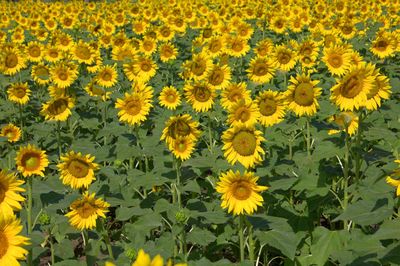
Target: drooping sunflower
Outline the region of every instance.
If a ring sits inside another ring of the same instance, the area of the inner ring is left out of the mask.
[[[389,82],[389,78],[387,76],[380,74],[378,69],[375,69],[373,73],[374,79],[373,85],[371,89],[367,94],[367,100],[365,103],[365,108],[368,110],[377,110],[381,105],[381,100],[384,99],[389,99],[389,98],[391,94],[391,87]]]
[[[212,108],[216,94],[215,89],[210,86],[206,83],[202,82],[196,82],[194,83],[188,83],[184,86],[185,96],[187,101],[192,105],[193,109],[197,112],[205,112]]]
[[[138,79],[142,82],[146,82],[150,80],[156,73],[156,71],[158,68],[154,61],[149,57],[147,57],[139,56],[135,62],[134,69]]]
[[[95,159],[95,157],[88,154],[83,156],[80,152],[76,153],[74,151],[70,151],[69,153],[64,156],[61,156],[61,162],[57,166],[60,173],[60,178],[64,185],[68,185],[75,189],[85,188],[87,189],[92,182],[96,179],[94,173],[95,170],[99,169],[99,165],[93,162]]]
[[[6,75],[13,75],[20,71],[22,69],[26,67],[26,58],[17,47],[7,47],[0,52],[0,70]]]
[[[29,144],[26,146],[21,146],[19,150],[15,159],[18,171],[20,171],[24,177],[28,177],[32,175],[37,175],[44,176],[44,169],[48,166],[49,162],[47,157],[46,152],[41,150],[34,145]]]
[[[89,229],[93,229],[96,225],[96,220],[100,217],[105,218],[105,215],[108,211],[109,204],[100,198],[95,198],[95,193],[89,194],[87,190],[82,196],[82,198],[75,200],[70,206],[71,211],[64,215],[69,218],[70,224],[75,228],[79,230]]]
[[[195,141],[189,137],[177,137],[175,140],[168,145],[169,150],[173,153],[176,158],[178,158],[183,161],[189,159],[191,156],[193,152],[195,145]]]
[[[159,101],[160,105],[167,108],[167,109],[174,110],[181,104],[181,96],[179,92],[176,88],[172,86],[167,86],[169,87],[164,87],[161,92],[159,97]]]
[[[105,65],[99,68],[96,78],[96,82],[101,86],[108,88],[112,87],[113,86],[117,83],[118,76],[116,68],[116,64],[112,65],[114,66],[109,66]]]
[[[251,60],[250,63],[249,67],[246,71],[250,80],[257,83],[266,83],[270,81],[273,77],[276,69],[275,66],[274,62],[269,59],[266,57],[256,57]]]
[[[368,98],[367,95],[371,90],[374,85],[374,66],[371,64],[362,63],[351,67],[344,77],[341,78],[331,89],[331,94],[330,98],[332,102],[336,104],[341,110],[351,111],[356,110],[365,105]]]
[[[244,125],[248,127],[254,126],[257,123],[260,116],[260,113],[257,105],[251,101],[246,102],[246,101],[242,99],[233,104],[231,108],[229,110],[228,118],[228,122],[230,126],[235,126]]]
[[[17,266],[21,264],[17,260],[24,260],[28,252],[22,246],[29,244],[29,238],[19,235],[23,228],[19,219],[17,219],[14,215],[6,216],[0,213],[0,265],[4,265]]]
[[[358,128],[359,117],[354,113],[352,112],[342,112],[340,113],[332,116],[328,118],[328,122],[332,123],[338,127],[340,129],[330,129],[328,132],[329,136],[340,132],[343,131],[350,135],[351,136],[355,134],[357,132]]]
[[[347,47],[338,45],[337,45],[327,48],[324,49],[324,55],[322,58],[323,62],[327,65],[329,72],[333,75],[342,76],[348,71],[351,66],[351,55],[350,51]]]
[[[42,104],[42,108],[41,113],[45,118],[46,120],[55,121],[66,121],[68,117],[72,114],[71,110],[74,106],[74,99],[70,97],[66,96],[62,96],[55,98],[51,99],[47,102]]]
[[[259,119],[260,124],[266,127],[274,125],[281,122],[285,116],[286,106],[284,99],[284,95],[277,91],[266,90],[263,91],[257,96],[255,101],[258,106],[261,115]]]
[[[193,120],[191,115],[187,114],[182,114],[184,115],[173,116],[169,118],[162,133],[161,140],[165,140],[169,146],[170,145],[173,144],[178,137],[186,137],[191,139],[195,141],[199,138],[201,132],[198,128],[200,123],[194,120]]]
[[[243,99],[246,102],[251,101],[250,91],[248,89],[247,91],[246,83],[242,82],[238,83],[230,83],[226,89],[221,92],[221,106],[227,110],[228,110],[237,102]]]
[[[319,106],[317,99],[321,94],[322,89],[316,86],[319,82],[319,80],[311,80],[310,76],[306,75],[297,75],[296,77],[292,76],[290,79],[290,84],[287,91],[285,92],[286,100],[288,104],[288,108],[292,111],[298,116],[311,116],[315,114]]]
[[[252,167],[256,164],[260,163],[262,159],[261,155],[265,153],[261,146],[261,142],[265,140],[263,136],[262,137],[262,132],[257,130],[253,127],[247,127],[243,125],[231,127],[224,132],[222,136],[223,144],[224,155],[228,162],[232,164],[238,161],[246,168]]]
[[[9,123],[9,124],[2,127],[1,131],[0,136],[7,137],[9,142],[16,142],[20,139],[21,135],[21,129],[13,124],[11,123]]]
[[[54,84],[61,88],[66,88],[72,85],[72,84],[77,78],[78,74],[78,70],[74,67],[68,64],[64,63],[57,63],[50,68],[50,73],[52,81],[53,79]]]
[[[152,106],[151,100],[145,98],[143,93],[138,92],[134,92],[130,94],[125,92],[125,97],[122,99],[117,99],[115,106],[116,108],[120,109],[118,113],[119,119],[121,121],[126,122],[131,125],[139,124],[146,120]]]
[[[15,83],[10,86],[7,91],[8,95],[10,101],[23,105],[25,105],[29,100],[29,98],[31,91],[28,86],[28,83],[26,82],[24,83]]]
[[[32,66],[32,70],[31,75],[34,81],[39,84],[41,85],[45,85],[51,82],[50,72],[50,68],[46,65],[42,63],[38,63],[40,64],[34,65]]]
[[[170,43],[164,43],[159,46],[159,50],[160,60],[163,62],[168,62],[172,60],[176,59],[178,52],[177,48],[172,44]]]
[[[24,198],[18,193],[26,191],[20,186],[25,182],[21,180],[18,180],[16,175],[12,173],[9,173],[5,170],[0,170],[0,213],[6,217],[14,215],[14,211],[18,211],[22,209],[20,202],[24,202]]]
[[[244,213],[250,215],[257,211],[258,206],[262,206],[263,198],[259,193],[268,189],[268,186],[261,186],[257,184],[259,177],[252,172],[245,171],[243,175],[238,171],[235,172],[230,170],[224,174],[223,172],[219,178],[221,180],[217,183],[216,190],[218,193],[222,194],[221,199],[222,199],[221,206],[224,209],[228,209],[228,213],[232,213],[235,215],[240,215]]]
[[[209,71],[207,74],[207,81],[209,85],[215,89],[225,89],[230,84],[231,78],[231,71],[229,66],[227,65],[222,66],[218,65],[214,65]]]

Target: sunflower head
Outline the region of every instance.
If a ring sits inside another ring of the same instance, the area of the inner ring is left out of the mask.
[[[126,93],[124,99],[117,99],[115,107],[121,110],[118,112],[119,120],[125,122],[126,122],[132,125],[140,124],[142,122],[146,120],[152,106],[150,99],[146,95],[146,91],[135,91],[130,94]]]
[[[174,87],[172,86],[168,86],[170,87],[164,87],[161,92],[159,97],[160,105],[167,108],[167,109],[174,110],[180,105],[181,101],[181,96],[178,90]]]
[[[44,169],[48,166],[49,162],[47,158],[46,152],[41,150],[33,145],[29,144],[26,146],[21,146],[17,153],[16,160],[17,169],[21,172],[24,177],[27,177],[33,175],[37,175],[44,176]]]
[[[26,191],[20,187],[25,181],[18,180],[16,175],[8,172],[4,170],[0,170],[0,209],[1,213],[5,216],[12,216],[14,213],[14,211],[19,211],[22,207],[20,203],[24,201],[24,198],[18,193]]]
[[[304,75],[298,75],[295,77],[291,77],[290,82],[292,83],[288,87],[286,94],[286,99],[288,103],[288,108],[295,112],[299,116],[307,115],[310,116],[316,113],[318,107],[319,107],[317,99],[321,94],[322,89],[315,86],[320,82],[317,80],[311,80],[310,76]]]
[[[209,110],[212,106],[214,102],[215,94],[215,89],[208,84],[203,82],[196,82],[192,84],[187,84],[184,89],[185,91],[185,95],[187,100],[192,106],[195,111],[200,112],[205,112]]]
[[[31,91],[28,86],[28,85],[27,81],[26,83],[15,83],[10,86],[7,91],[9,98],[9,100],[19,104],[24,105],[29,101],[29,98]]]
[[[163,133],[160,140],[165,140],[169,144],[173,143],[178,137],[187,137],[192,139],[197,140],[200,135],[200,131],[198,130],[199,122],[192,120],[192,118],[189,114],[180,115],[171,117],[166,123],[166,127],[164,128]]]
[[[71,110],[74,106],[74,101],[71,97],[63,96],[59,96],[61,97],[54,98],[43,104],[41,112],[42,115],[44,115],[46,120],[57,121],[65,121],[72,114]]]
[[[280,92],[269,90],[267,90],[262,92],[258,95],[256,99],[256,103],[259,107],[260,115],[259,122],[264,126],[271,126],[278,123],[282,121],[285,114],[286,106],[284,101],[284,97]]]
[[[29,238],[19,235],[23,228],[19,219],[18,219],[13,215],[4,216],[2,212],[0,215],[0,265],[20,265],[19,260],[23,260],[29,252],[22,247],[29,244]]]
[[[13,124],[11,123],[9,123],[9,124],[2,127],[0,134],[0,136],[7,137],[8,141],[11,142],[16,142],[20,139],[21,135],[21,129]]]

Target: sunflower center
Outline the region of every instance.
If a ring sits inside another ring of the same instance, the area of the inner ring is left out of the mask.
[[[185,151],[187,147],[185,142],[181,142],[176,146],[178,147],[176,147],[179,152],[183,152]]]
[[[4,184],[0,183],[0,204],[4,201],[6,192],[8,191],[8,187]],[[1,257],[1,251],[0,253],[0,259]],[[2,243],[1,240],[0,243]]]
[[[173,52],[171,48],[169,47],[163,47],[162,53],[164,57],[171,57],[173,54]]]
[[[49,72],[47,68],[43,67],[38,67],[35,72],[35,75],[39,77],[41,79],[48,79],[49,77]]]
[[[209,81],[213,86],[221,84],[224,80],[224,71],[220,69],[217,69],[213,71],[209,78]]]
[[[36,153],[28,153],[22,156],[22,166],[23,166],[29,171],[35,170],[35,169],[39,168],[40,164],[40,155]]]
[[[359,94],[362,90],[361,82],[359,80],[356,76],[352,76],[342,85],[340,90],[342,95],[347,98],[353,98]]]
[[[263,76],[267,74],[268,72],[267,66],[262,62],[259,62],[255,64],[254,69],[254,74],[257,76]]]
[[[91,56],[90,51],[90,49],[84,46],[81,46],[77,48],[76,52],[76,56],[81,59],[84,60],[89,60]]]
[[[211,43],[209,47],[209,50],[213,53],[215,53],[219,51],[222,47],[221,43],[219,41],[215,41]]]
[[[237,41],[233,43],[232,46],[232,50],[236,52],[238,52],[242,51],[244,46],[242,42]]]
[[[386,50],[386,49],[388,45],[388,44],[385,40],[381,40],[377,42],[375,46],[376,49],[382,51]]]
[[[58,78],[63,81],[66,81],[68,78],[68,73],[65,71],[60,71],[58,74]]]
[[[51,104],[48,107],[48,112],[52,115],[58,115],[64,112],[68,107],[68,101],[65,99],[61,98],[56,100]]]
[[[131,115],[134,116],[140,113],[141,109],[141,105],[140,100],[130,100],[126,105],[126,112]]]
[[[305,55],[311,55],[312,51],[311,47],[305,46],[307,47],[303,47],[301,51],[301,53],[303,53]]]
[[[152,42],[150,41],[144,41],[143,43],[143,47],[145,51],[151,51],[153,48],[154,47]]]
[[[290,54],[286,52],[282,52],[278,54],[278,60],[280,64],[286,64],[290,62],[291,58]]]
[[[58,51],[56,50],[52,50],[49,52],[49,56],[53,58],[57,58],[58,56]]]
[[[167,101],[171,103],[174,103],[176,100],[176,96],[173,94],[168,94],[168,96],[166,98]]]
[[[264,116],[269,116],[275,113],[277,109],[277,105],[275,100],[274,99],[266,98],[262,100],[261,100],[259,104],[260,113]]]
[[[150,71],[151,69],[151,64],[148,62],[142,62],[141,66],[141,70],[142,70],[146,72]]]
[[[338,68],[342,66],[343,62],[343,60],[341,56],[342,55],[333,55],[328,58],[328,60],[329,64],[333,66],[334,68]]]
[[[6,131],[5,136],[10,139],[14,138],[14,131],[13,133],[10,129],[10,131]]]
[[[242,95],[240,92],[241,91],[233,91],[229,94],[228,99],[232,102],[236,102],[244,97]]]
[[[300,83],[296,88],[294,92],[294,101],[298,104],[304,106],[309,106],[313,104],[314,100],[314,91],[313,86],[311,83],[305,82],[306,83],[302,82],[304,83]]]
[[[191,71],[194,75],[199,76],[201,76],[204,72],[206,69],[206,63],[203,61],[193,61],[191,65]]]
[[[79,212],[81,217],[85,219],[94,214],[96,210],[95,209],[90,203],[85,202],[83,205],[84,206],[81,206],[79,210],[80,210]]]
[[[347,34],[351,34],[353,31],[353,27],[345,25],[345,26],[342,27],[342,32],[347,35]]]
[[[0,232],[0,259],[6,254],[9,246],[8,239],[4,232]]]
[[[19,98],[23,98],[26,94],[26,90],[25,89],[21,87],[18,87],[14,89],[14,95]]]
[[[247,183],[243,181],[238,181],[236,185],[234,186],[233,191],[234,198],[240,200],[245,200],[249,198],[251,194],[251,189]]]
[[[13,68],[17,66],[18,64],[18,59],[17,55],[13,54],[8,54],[5,59],[5,64],[7,68]]]
[[[251,116],[251,113],[247,107],[243,106],[236,110],[235,115],[236,120],[238,120],[244,123],[245,122],[249,120]]]
[[[194,89],[193,94],[196,100],[200,102],[206,102],[210,99],[211,95],[211,91],[205,86],[195,86]]]
[[[89,166],[85,161],[77,159],[73,159],[68,165],[68,172],[76,178],[83,178],[87,176],[89,171]]]
[[[257,143],[256,138],[252,132],[246,131],[239,131],[241,132],[236,133],[232,140],[232,144],[235,151],[242,156],[248,156],[253,155],[256,149]]]
[[[181,137],[189,135],[191,131],[190,125],[184,121],[180,120],[178,120],[176,121],[170,125],[169,130],[169,134],[174,138],[181,136]]]
[[[36,46],[34,46],[29,49],[29,53],[32,57],[36,57],[40,56],[40,48]]]
[[[107,73],[103,73],[102,77],[104,81],[111,81],[112,77],[112,75],[110,73],[106,72]]]

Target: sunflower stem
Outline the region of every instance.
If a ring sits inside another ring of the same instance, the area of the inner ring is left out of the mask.
[[[247,221],[248,236],[249,242],[249,256],[251,263],[254,263],[255,257],[255,244],[253,236],[253,227],[249,221]]]
[[[107,105],[108,104],[104,103],[103,114],[102,118],[103,122],[103,128],[106,128],[107,126]],[[104,144],[105,147],[107,144],[107,138],[106,133],[103,138]],[[104,160],[104,166],[106,166],[106,162]]]
[[[358,124],[357,134],[356,137],[356,141],[355,145],[357,149],[355,155],[355,182],[358,183],[360,178],[360,170],[362,161],[361,160],[360,152],[361,148],[360,146],[362,131],[362,126],[361,124],[364,117],[362,111],[359,115]]]
[[[19,106],[19,112],[20,120],[21,136],[21,140],[24,141],[25,139],[24,132],[25,134],[24,129],[23,113],[23,109],[21,104],[17,105]]]
[[[105,227],[104,224],[103,220],[100,220],[100,222],[102,230],[102,234],[104,241],[106,245],[109,256],[113,261],[114,259],[114,257],[112,248],[110,238],[108,232]]]
[[[58,151],[59,156],[60,158],[62,153],[61,140],[61,122],[59,121],[57,121],[57,135]]]
[[[347,208],[349,199],[348,189],[349,177],[349,157],[350,149],[349,140],[348,129],[348,125],[346,125],[345,130],[345,155],[344,166],[343,173],[344,171],[343,188],[344,195],[343,202],[343,208],[344,212]],[[345,220],[343,221],[344,225],[344,229],[346,229],[347,231],[348,225],[349,220]]]
[[[244,260],[244,215],[239,215],[239,232],[238,230],[239,236],[240,254],[240,261],[243,262]]]
[[[88,245],[89,238],[88,233],[88,232],[85,228],[82,232],[82,236],[83,240],[85,253],[86,261],[87,265],[90,265],[90,261],[88,257],[88,254],[87,254],[89,250]]]
[[[51,259],[51,265],[54,265],[55,263],[55,259],[54,246],[54,242],[53,237],[51,233],[51,229],[50,228],[48,232],[49,236],[50,251]]]
[[[307,149],[307,154],[309,158],[311,155],[311,143],[310,139],[311,141],[310,132],[310,121],[309,117],[307,117],[306,124],[306,135],[307,133],[306,137]]]
[[[32,233],[32,193],[33,179],[32,177],[28,177],[27,180],[27,205],[27,227],[28,235],[30,236]],[[32,266],[33,265],[32,250],[33,249],[29,249],[28,251],[27,262],[28,266]]]
[[[214,144],[212,136],[212,119],[210,114],[209,113],[208,120],[208,130],[209,140],[210,144],[209,145],[210,153],[213,154],[213,148]]]

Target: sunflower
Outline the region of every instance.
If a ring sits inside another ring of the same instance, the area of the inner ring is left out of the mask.
[[[78,75],[78,71],[76,68],[69,65],[65,63],[57,63],[50,68],[50,72],[51,78],[56,86],[60,87],[61,88],[66,88],[72,85],[72,83],[76,80]]]
[[[107,66],[107,65],[100,67],[100,68],[97,74],[96,79],[97,84],[104,87],[109,88],[113,86],[117,83],[117,80],[118,76],[116,68],[116,64],[112,65],[114,66]]]
[[[25,105],[29,100],[29,98],[31,91],[28,86],[28,85],[27,81],[26,83],[15,83],[10,86],[7,91],[8,95],[10,101],[23,105]]]
[[[126,44],[122,46],[117,46],[113,47],[112,52],[112,59],[115,61],[126,62],[130,62],[134,61],[136,53],[137,53],[136,48],[135,48],[131,45],[127,43],[128,44]]]
[[[95,158],[94,156],[86,155],[82,155],[80,152],[76,153],[74,151],[70,151],[69,153],[64,156],[61,156],[61,162],[57,166],[61,176],[60,177],[64,185],[69,185],[74,189],[87,188],[95,180],[94,171],[99,169],[99,165],[93,162]]]
[[[201,54],[194,54],[191,61],[188,61],[183,64],[184,71],[190,72],[189,77],[193,78],[195,81],[199,80],[203,80],[207,75],[208,71],[212,68],[213,64],[211,58],[207,55],[203,53],[199,53]]]
[[[331,135],[344,131],[345,132],[351,136],[355,134],[356,133],[358,129],[359,117],[355,114],[352,112],[341,112],[340,114],[334,115],[328,118],[328,122],[332,123],[338,127],[339,127],[339,130],[335,129],[328,130],[328,134]]]
[[[14,215],[14,211],[18,211],[22,209],[20,202],[24,202],[24,198],[18,193],[26,191],[20,186],[25,182],[21,180],[18,180],[16,174],[8,173],[4,170],[0,170],[0,213],[6,217]]]
[[[39,64],[32,66],[32,70],[31,75],[34,81],[40,85],[45,85],[51,82],[50,73],[50,68],[46,65],[42,63],[39,63]]]
[[[157,47],[157,43],[155,39],[148,37],[144,37],[140,44],[140,51],[146,56],[150,56],[156,51]]]
[[[175,34],[175,32],[167,25],[162,25],[158,30],[158,38],[162,41],[169,41],[173,39]]]
[[[271,20],[270,24],[269,26],[271,30],[278,34],[281,34],[285,32],[288,26],[288,21],[285,17],[281,16],[274,16]]]
[[[48,45],[44,51],[44,59],[49,62],[54,63],[61,60],[63,56],[62,51],[56,46],[54,46]]]
[[[233,104],[231,108],[229,109],[228,122],[231,126],[236,126],[243,125],[249,127],[253,126],[257,123],[260,116],[260,113],[257,105],[251,101],[246,102],[246,101],[242,99]]]
[[[224,155],[229,163],[233,164],[238,161],[246,168],[252,167],[256,164],[260,163],[262,160],[261,154],[265,154],[265,153],[261,146],[261,142],[265,140],[263,136],[262,137],[262,132],[257,130],[253,127],[247,127],[243,125],[231,127],[224,132],[222,136]]]
[[[163,43],[165,44],[161,44],[159,47],[160,60],[163,62],[168,62],[168,61],[176,59],[178,52],[177,48],[174,45],[170,43]]]
[[[35,41],[32,41],[27,44],[25,51],[26,51],[26,55],[29,61],[34,62],[40,62],[43,56],[43,46],[39,43]]]
[[[61,97],[54,98],[43,104],[42,103],[42,107],[41,114],[46,117],[45,118],[46,120],[55,121],[66,121],[68,117],[72,114],[71,110],[74,106],[74,102],[73,98],[66,96],[59,96]]]
[[[160,255],[156,255],[152,260],[149,254],[145,253],[143,249],[140,249],[137,256],[135,260],[132,264],[131,266],[164,266],[163,259]]]
[[[288,47],[284,45],[279,45],[275,47],[274,57],[275,60],[276,68],[283,71],[289,71],[295,67],[297,58],[296,54]]]
[[[134,69],[137,76],[136,78],[140,80],[142,82],[146,82],[150,80],[156,73],[156,71],[158,68],[156,64],[154,62],[150,57],[145,57],[141,56],[137,58],[137,59],[134,66]]]
[[[202,82],[196,82],[192,84],[186,84],[184,88],[186,100],[192,105],[193,109],[197,112],[205,112],[212,108],[214,101],[215,95],[216,97],[215,89],[210,86],[206,83]]]
[[[273,41],[270,39],[263,39],[257,43],[255,48],[254,50],[257,56],[260,57],[265,57],[272,53],[273,47]]]
[[[6,75],[13,75],[20,71],[22,69],[26,67],[26,58],[17,48],[13,47],[7,47],[0,52],[0,70]]]
[[[397,187],[396,194],[396,196],[400,196],[400,178],[399,180],[400,173],[400,169],[396,169],[391,175],[392,176],[387,176],[386,181],[389,184],[393,186]],[[396,163],[400,165],[400,160],[395,160]],[[395,177],[396,179],[392,178]]]
[[[160,105],[167,108],[167,109],[174,110],[181,104],[181,96],[179,92],[175,87],[171,86],[167,87],[164,87],[161,92],[159,97],[159,101]]]
[[[374,85],[374,66],[371,64],[362,63],[351,67],[344,77],[341,78],[331,89],[331,95],[330,99],[342,110],[351,111],[356,110],[365,105],[368,98],[367,96],[369,92],[370,92]]]
[[[265,57],[256,57],[251,60],[250,63],[249,67],[246,71],[250,80],[257,83],[266,83],[270,81],[273,77],[275,72],[275,66],[273,62]]]
[[[285,115],[286,105],[284,100],[284,96],[280,92],[269,90],[262,91],[257,97],[255,101],[258,106],[261,115],[259,119],[260,124],[266,127],[274,125],[281,122]]]
[[[394,40],[393,42],[392,36],[387,33],[382,33],[377,35],[376,39],[372,42],[371,47],[370,49],[372,53],[380,58],[385,58],[393,55],[395,51]]]
[[[307,75],[298,75],[295,77],[291,76],[290,80],[290,84],[287,91],[285,92],[286,100],[288,104],[288,109],[294,112],[297,116],[301,116],[305,115],[307,116],[311,116],[315,114],[319,106],[317,99],[321,94],[322,89],[315,86],[320,82],[317,80],[313,80]]]
[[[226,49],[225,48],[226,44],[225,43],[225,39],[220,36],[214,36],[209,39],[206,46],[207,51],[206,52],[213,58],[215,58],[219,56],[223,53],[224,53]]]
[[[239,83],[230,83],[226,89],[221,92],[221,100],[220,100],[222,107],[228,110],[237,102],[243,99],[246,102],[251,101],[250,92],[247,88],[245,82],[241,82]]]
[[[160,139],[166,141],[168,145],[173,144],[177,138],[182,137],[186,137],[191,139],[195,141],[199,138],[200,132],[198,128],[199,124],[198,122],[193,120],[189,114],[182,114],[184,115],[173,116],[169,118],[163,131]]]
[[[327,48],[324,49],[324,55],[322,59],[323,61],[327,66],[329,71],[332,75],[343,76],[349,69],[351,65],[351,54],[349,49],[344,46],[343,46],[336,45],[331,47]]]
[[[9,216],[5,216],[2,214],[0,214],[0,265],[4,265],[17,266],[21,264],[17,260],[24,260],[28,253],[29,252],[20,246],[29,245],[29,238],[19,235],[23,228],[19,219],[18,219],[13,215]]]
[[[75,60],[76,60],[80,63],[84,63],[88,65],[94,64],[93,63],[95,58],[94,54],[94,50],[90,47],[90,45],[80,40],[79,42],[72,47],[72,54]]]
[[[17,169],[21,172],[24,177],[28,177],[32,175],[37,175],[44,176],[44,169],[48,166],[49,162],[47,158],[46,152],[41,150],[33,145],[29,144],[23,148],[22,145],[17,153],[16,160]]]
[[[381,105],[381,100],[384,99],[388,100],[391,94],[391,87],[389,83],[389,78],[381,74],[380,74],[378,69],[375,69],[373,74],[374,78],[373,86],[367,95],[367,101],[365,102],[365,106],[367,110],[377,110]]]
[[[92,81],[88,83],[88,84],[84,89],[90,96],[95,97],[99,97],[104,101],[105,101],[111,97],[109,96],[113,93],[109,91],[107,91],[102,87],[98,85],[96,81]]]
[[[69,218],[69,221],[72,226],[79,230],[92,229],[96,227],[96,221],[99,216],[105,218],[105,215],[108,211],[109,204],[100,198],[95,198],[95,193],[90,194],[86,191],[82,196],[82,198],[74,201],[70,206],[71,211],[64,215]]]
[[[215,89],[224,89],[229,85],[231,78],[231,71],[229,67],[230,66],[224,65],[225,66],[214,65],[209,71],[207,74],[207,81],[209,85]]]
[[[134,92],[130,94],[126,93],[124,99],[117,99],[115,106],[116,108],[120,109],[118,113],[119,119],[121,121],[126,122],[131,125],[141,124],[140,123],[146,120],[152,106],[151,101],[142,96],[145,94],[141,92]]]
[[[258,178],[253,172],[249,172],[245,171],[243,175],[238,171],[235,172],[230,170],[224,174],[223,172],[219,178],[221,180],[217,183],[216,190],[218,193],[222,194],[221,198],[222,200],[221,207],[224,209],[228,209],[228,213],[232,213],[235,215],[240,215],[244,213],[250,215],[257,210],[258,206],[262,206],[263,201],[263,197],[258,193],[268,189],[268,186],[263,186],[257,185]]]
[[[188,137],[177,137],[175,140],[168,145],[169,150],[173,153],[176,158],[178,158],[183,161],[188,159],[190,158],[195,146],[195,141],[192,139]]]
[[[9,142],[16,142],[20,139],[21,135],[21,129],[13,124],[12,123],[8,123],[10,124],[3,126],[1,130],[0,136],[7,137]]]
[[[247,52],[250,51],[250,45],[249,45],[247,40],[243,38],[237,36],[235,37],[231,36],[227,38],[226,39],[226,52],[230,55],[234,57],[241,57],[245,55],[246,55]]]

